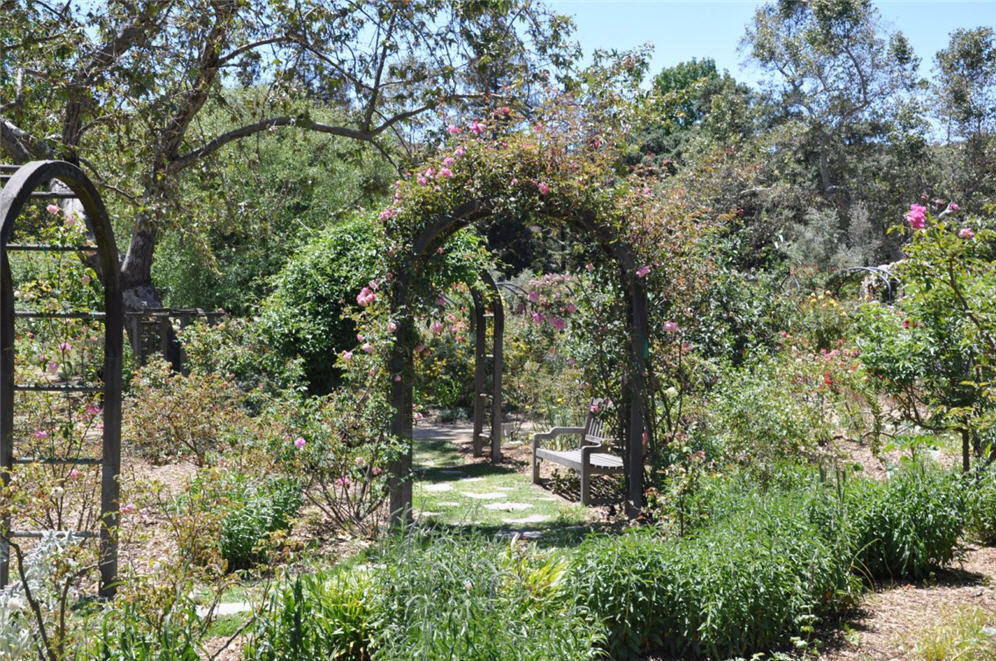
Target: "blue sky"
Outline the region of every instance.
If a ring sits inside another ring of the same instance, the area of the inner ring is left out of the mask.
[[[663,68],[693,58],[713,57],[720,69],[726,69],[739,80],[756,83],[760,73],[750,68],[743,69],[737,48],[746,24],[761,3],[748,0],[713,0],[697,2],[684,0],[546,0],[546,4],[557,12],[573,16],[577,26],[576,36],[588,57],[594,49],[628,49],[649,41],[656,46],[650,70],[653,75]],[[921,75],[930,77],[934,54],[947,44],[950,32],[957,28],[970,28],[983,25],[996,27],[996,0],[952,1],[913,1],[885,0],[875,3],[889,29],[902,31],[910,40],[922,60]]]

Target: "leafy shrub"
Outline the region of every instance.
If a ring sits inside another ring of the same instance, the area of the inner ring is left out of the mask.
[[[300,491],[296,484],[285,481],[276,481],[248,494],[241,506],[233,509],[223,518],[220,534],[220,548],[222,556],[227,562],[230,570],[247,568],[264,558],[259,546],[271,533],[289,528],[290,524],[290,517],[294,515],[301,505]]]
[[[816,619],[850,603],[856,590],[848,558],[838,543],[825,538],[801,516],[797,493],[764,499],[759,497],[743,503],[743,510],[690,537],[669,541],[644,533],[591,539],[581,547],[571,569],[569,590],[590,612],[598,615],[609,628],[608,653],[615,658],[637,658],[651,651],[685,658],[703,656],[718,658],[751,654],[789,643],[790,638],[810,632]]]
[[[996,544],[996,469],[990,468],[979,475],[977,479],[969,484],[966,496],[966,526],[969,532],[982,543],[992,546]]]
[[[960,483],[956,477],[925,465],[914,465],[899,472],[886,481],[856,480],[847,489],[845,507],[845,527],[856,556],[858,568],[873,578],[921,578],[933,568],[951,561],[955,554],[963,523],[963,500]]]
[[[203,466],[207,455],[216,449],[237,430],[244,429],[248,424],[248,415],[240,405],[241,393],[232,382],[216,374],[193,373],[188,376],[172,373],[167,362],[161,360],[152,362],[137,372],[132,383],[132,390],[123,419],[127,422],[126,437],[129,445],[135,448],[141,456],[155,463],[161,463],[180,458],[191,458],[197,466]]]
[[[377,636],[378,651],[385,659],[591,659],[602,636],[600,625],[583,616],[583,608],[573,604],[563,589],[565,564],[556,559],[477,538],[463,540],[449,536],[415,536],[387,545],[380,560],[387,566],[382,572],[382,627]]]
[[[250,633],[244,652],[245,658],[257,661],[295,661],[299,659],[370,659],[374,633],[380,625],[374,584],[367,572],[337,570],[332,572],[298,576],[290,583],[273,592]]]
[[[940,617],[915,639],[913,647],[917,657],[929,661],[952,661],[958,659],[988,659],[996,658],[996,638],[992,635],[991,626],[994,619],[993,613],[983,608],[968,606],[943,609]]]

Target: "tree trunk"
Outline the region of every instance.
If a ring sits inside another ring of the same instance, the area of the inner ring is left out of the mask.
[[[964,473],[970,472],[970,430],[966,427],[961,427],[962,449],[962,468]]]
[[[157,236],[157,231],[144,212],[139,217],[133,230],[129,247],[122,264],[121,277],[123,302],[126,313],[164,307],[162,299],[152,281],[151,270]],[[182,355],[180,342],[170,323],[165,330],[168,335],[166,339],[167,349],[165,357],[175,371],[182,371]],[[133,342],[140,341],[140,338],[132,338]]]

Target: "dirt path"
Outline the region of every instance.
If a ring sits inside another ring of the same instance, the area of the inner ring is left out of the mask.
[[[855,617],[842,627],[840,637],[820,658],[826,661],[887,660],[924,658],[913,651],[916,644],[937,633],[939,628],[951,623],[958,613],[975,608],[987,613],[988,627],[996,627],[996,548],[969,547],[963,561],[951,571],[940,573],[932,580],[917,584],[902,584],[880,589],[865,596]],[[991,659],[996,657],[979,652],[962,655],[960,659]]]

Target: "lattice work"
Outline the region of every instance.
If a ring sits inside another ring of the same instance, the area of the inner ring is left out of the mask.
[[[51,531],[63,531],[73,538],[100,540],[95,558],[100,573],[99,594],[104,597],[113,596],[117,572],[117,537],[119,497],[123,312],[117,251],[107,212],[94,186],[78,167],[62,161],[37,161],[21,166],[0,166],[0,410],[0,477],[8,505],[0,518],[0,588],[9,582],[11,549]],[[27,484],[35,488],[35,498],[17,498]],[[70,285],[63,275],[70,270],[78,280]]]

